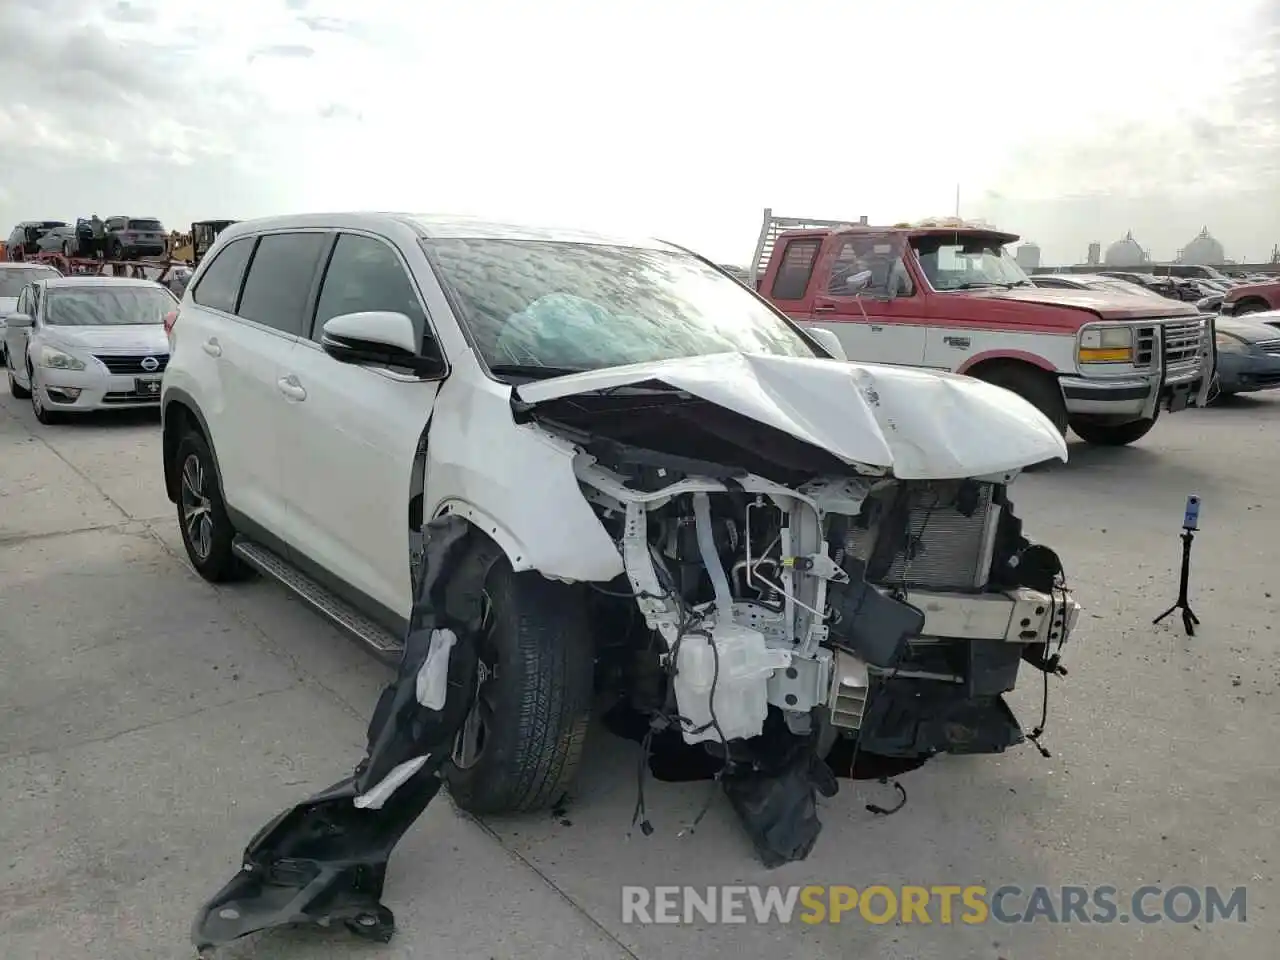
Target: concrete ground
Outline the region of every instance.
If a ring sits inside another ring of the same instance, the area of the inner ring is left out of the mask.
[[[637,747],[598,728],[570,811],[480,824],[439,801],[407,836],[394,855],[386,895],[401,928],[388,948],[314,931],[275,931],[225,952],[239,958],[704,958],[708,960],[873,956],[925,960],[1056,958],[1271,958],[1280,928],[1277,898],[1280,710],[1274,570],[1280,562],[1280,396],[1172,416],[1135,448],[1107,451],[1073,445],[1071,464],[1023,477],[1012,491],[1032,534],[1060,549],[1085,615],[1067,654],[1070,677],[1053,685],[1046,760],[1028,745],[999,758],[943,758],[901,778],[910,801],[893,817],[874,817],[863,805],[894,800],[888,786],[844,779],[839,796],[821,803],[824,832],[810,860],[769,872],[759,866],[721,799],[694,835],[676,836],[708,796],[706,783],[649,785],[654,835],[628,839]],[[364,724],[388,672],[272,583],[213,588],[189,571],[162,486],[156,418],[123,417],[41,428],[24,402],[0,399],[0,954],[7,960],[181,958],[195,911],[234,871],[244,842],[276,812],[348,773],[363,751]],[[1127,895],[1143,884],[1248,887],[1246,923],[1067,925],[872,925],[856,918],[837,925],[638,926],[621,923],[621,885],[724,883],[1111,885]],[[1193,491],[1204,497],[1203,533],[1196,539],[1193,596],[1203,633],[1189,640],[1175,622],[1149,623],[1175,596],[1182,500]],[[1027,674],[1012,703],[1028,729],[1039,718],[1040,678]]]

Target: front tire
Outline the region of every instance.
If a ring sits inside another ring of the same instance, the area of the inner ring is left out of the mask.
[[[514,573],[505,557],[499,557],[484,576],[480,628],[475,637],[479,662],[475,700],[444,772],[452,795],[460,808],[474,814],[500,814],[548,809],[571,787],[579,765],[589,724],[593,690],[594,650],[581,587],[549,580],[534,572]]]
[[[1068,423],[1068,415],[1062,391],[1056,380],[1045,372],[1028,366],[1003,365],[993,367],[986,371],[980,371],[973,376],[995,385],[1005,388],[1027,400],[1049,419],[1061,435],[1065,436]]]
[[[1109,424],[1085,420],[1072,420],[1071,427],[1075,433],[1088,443],[1093,445],[1114,447],[1127,445],[1135,442],[1145,436],[1153,428],[1159,417],[1158,409],[1156,416],[1149,419],[1142,419],[1120,424]]]
[[[174,470],[178,478],[177,514],[180,531],[189,561],[198,574],[208,582],[219,583],[243,579],[247,574],[247,567],[232,552],[235,530],[226,511],[211,450],[204,436],[192,430],[181,438],[174,453]]]
[[[45,406],[44,399],[41,395],[34,368],[28,366],[30,386],[27,395],[31,402],[34,415],[39,423],[43,425],[53,425],[61,422],[61,417],[58,413],[51,411]]]
[[[25,400],[30,398],[30,392],[27,388],[20,385],[16,380],[12,366],[9,363],[9,359],[6,355],[6,365],[8,376],[9,389],[12,397],[16,399]]]

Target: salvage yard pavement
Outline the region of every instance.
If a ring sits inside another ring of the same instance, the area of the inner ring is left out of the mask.
[[[1280,566],[1280,400],[1249,398],[1169,418],[1132,449],[1071,446],[1072,462],[1021,477],[1010,490],[1030,534],[1059,550],[1084,615],[1063,656],[1071,675],[1051,684],[1045,759],[1029,744],[997,757],[941,758],[900,777],[908,803],[892,816],[875,816],[866,804],[894,805],[893,789],[874,780],[842,780],[839,795],[822,803],[823,832],[810,859],[771,871],[761,868],[720,796],[695,831],[679,836],[709,795],[705,783],[648,783],[645,797],[654,834],[627,838],[636,785],[637,746],[595,726],[577,790],[555,813],[480,822],[434,803],[393,854],[385,895],[400,928],[391,945],[375,949],[340,932],[277,930],[222,952],[232,958],[448,957],[459,958],[890,958],[1271,957],[1279,927],[1280,807],[1280,669],[1275,570]],[[25,405],[4,397],[0,404],[0,950],[5,960],[92,956],[102,960],[185,957],[195,910],[234,872],[243,843],[272,815],[345,775],[363,754],[365,723],[388,672],[280,588],[265,581],[215,589],[189,571],[160,473],[160,437],[156,417],[99,418],[42,428]],[[1114,886],[1122,899],[1142,885],[1247,888],[1246,922],[954,924],[867,920],[854,909],[838,923],[624,924],[623,886],[728,884],[902,886]],[[1177,617],[1150,624],[1176,597],[1182,506],[1192,492],[1204,502],[1190,585],[1200,633],[1187,639]],[[1040,720],[1040,676],[1025,670],[1011,703],[1028,731]]]

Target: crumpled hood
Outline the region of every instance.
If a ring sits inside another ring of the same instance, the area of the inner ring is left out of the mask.
[[[130,324],[94,326],[50,325],[44,328],[46,339],[69,347],[123,354],[131,353],[165,355],[169,354],[169,344],[162,324]]]
[[[1067,460],[1066,442],[1049,420],[1027,401],[1006,390],[966,376],[878,364],[850,363],[826,359],[726,353],[602,369],[525,384],[515,389],[517,399],[530,404],[655,380],[780,430],[828,452],[846,462],[888,470],[901,479],[958,479],[1019,469],[1050,459]]]
[[[967,291],[968,295],[981,298],[1014,301],[1089,311],[1104,319],[1135,319],[1198,315],[1198,309],[1192,304],[1163,297],[1157,294],[1135,289],[1133,295],[1101,291],[1075,290],[1031,287]]]

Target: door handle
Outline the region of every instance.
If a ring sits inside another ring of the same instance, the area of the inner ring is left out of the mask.
[[[882,332],[884,328],[882,325],[876,324],[872,324],[870,328],[872,332]]]
[[[293,374],[278,380],[278,389],[287,397],[296,401],[304,401],[308,394]]]
[[[222,348],[216,338],[211,338],[202,344],[202,349],[209,355],[213,357],[219,357],[222,353]]]
[[[828,304],[815,304],[813,308],[813,312],[818,313],[825,313],[834,312],[836,308],[834,305]]]

